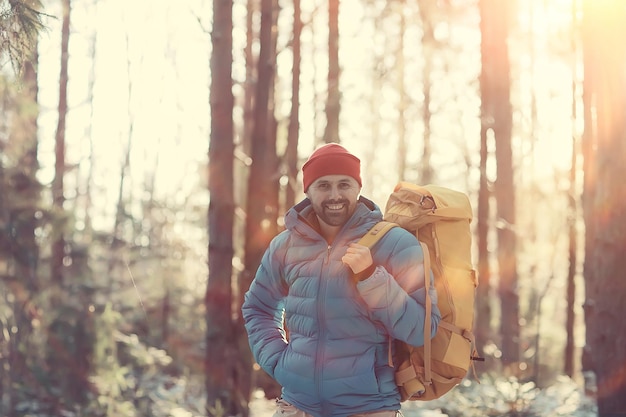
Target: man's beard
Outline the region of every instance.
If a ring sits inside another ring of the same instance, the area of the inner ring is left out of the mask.
[[[331,226],[341,226],[346,223],[354,211],[350,204],[349,200],[345,199],[340,199],[338,200],[327,200],[317,206],[313,206],[314,211],[321,221]]]

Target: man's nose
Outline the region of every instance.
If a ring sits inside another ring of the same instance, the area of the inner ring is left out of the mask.
[[[331,198],[334,199],[338,198],[341,196],[340,191],[338,186],[335,186],[331,187]]]

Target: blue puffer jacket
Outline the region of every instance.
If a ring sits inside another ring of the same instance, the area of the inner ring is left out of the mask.
[[[400,410],[400,398],[394,380],[394,369],[388,365],[388,352],[390,336],[418,346],[423,344],[424,302],[422,251],[415,237],[401,228],[393,228],[372,250],[376,270],[372,276],[356,285],[352,282],[350,269],[340,261],[350,242],[355,242],[382,218],[381,211],[374,203],[362,197],[355,213],[344,226],[330,247],[309,220],[314,214],[308,198],[288,211],[285,218],[286,230],[274,238],[265,254],[252,284],[246,295],[242,310],[252,352],[259,365],[282,386],[283,398],[305,412],[318,417],[345,416],[379,410]],[[436,332],[440,317],[436,304],[436,294],[433,289],[432,335]],[[290,334],[287,342],[283,319]]]

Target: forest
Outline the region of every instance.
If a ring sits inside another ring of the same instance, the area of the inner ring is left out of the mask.
[[[472,224],[473,261],[478,277],[474,323],[477,349],[486,362],[441,401],[402,405],[404,416],[626,416],[626,181],[626,2],[621,0],[179,0],[0,0],[0,416],[78,416],[269,417],[280,388],[254,363],[242,321],[241,303],[270,240],[284,228],[284,212],[304,198],[300,167],[320,143],[342,143],[362,160],[363,194],[382,207],[398,181],[442,185],[468,194],[474,213]]]

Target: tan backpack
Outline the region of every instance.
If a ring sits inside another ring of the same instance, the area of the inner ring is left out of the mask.
[[[416,235],[423,248],[425,271],[432,270],[438,298],[438,307],[442,316],[436,335],[431,340],[431,302],[428,289],[430,280],[426,280],[426,321],[424,325],[425,346],[413,347],[396,339],[396,353],[393,361],[396,368],[396,382],[400,391],[402,400],[430,400],[439,398],[461,382],[466,375],[473,360],[483,360],[477,357],[472,330],[473,324],[475,289],[477,285],[477,278],[471,262],[471,238],[470,223],[472,219],[472,212],[469,200],[465,194],[446,188],[432,185],[420,186],[406,182],[400,182],[388,199],[383,222],[376,225],[359,242],[371,248],[391,227],[400,226]]]

